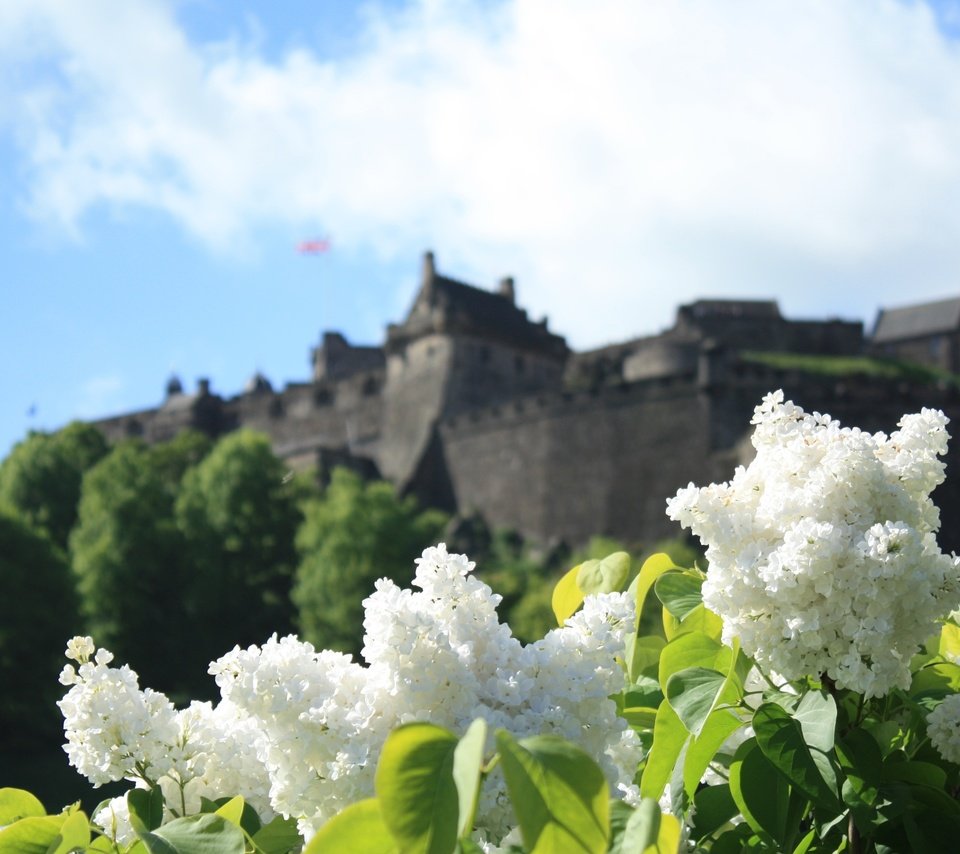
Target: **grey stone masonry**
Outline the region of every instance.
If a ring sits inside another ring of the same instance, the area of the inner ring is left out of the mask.
[[[189,393],[175,376],[168,381],[163,402],[155,408],[95,422],[112,439],[135,436],[157,443],[191,427],[215,437],[243,426],[269,435],[276,451],[294,469],[348,465],[366,475],[384,477],[422,501],[463,515],[480,514],[490,525],[512,528],[545,546],[563,541],[576,547],[596,533],[646,545],[681,532],[665,515],[665,500],[691,481],[701,484],[729,478],[735,466],[749,460],[749,417],[764,394],[778,387],[808,411],[828,411],[846,425],[890,432],[901,415],[931,405],[960,420],[960,394],[953,383],[892,382],[862,375],[839,377],[770,369],[749,358],[751,351],[850,356],[882,352],[957,371],[960,354],[960,299],[929,307],[882,312],[872,342],[858,321],[785,319],[774,301],[702,300],[679,307],[674,325],[661,333],[575,354],[543,321],[532,321],[518,304],[514,278],[502,277],[494,290],[483,290],[438,274],[432,252],[424,255],[420,286],[404,321],[388,326],[382,346],[354,346],[341,333],[327,331],[311,354],[311,379],[277,388],[256,372],[240,395],[224,399],[204,379]],[[948,458],[948,480],[936,497],[942,509],[944,547],[960,548],[960,455],[952,446]]]

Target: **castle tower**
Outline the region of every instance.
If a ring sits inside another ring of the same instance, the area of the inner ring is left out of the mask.
[[[424,253],[420,288],[405,321],[388,327],[385,350],[387,366],[384,394],[384,419],[378,461],[382,473],[402,488],[414,488],[420,471],[442,465],[442,448],[438,448],[435,427],[439,419],[544,391],[561,389],[564,365],[569,351],[564,339],[548,331],[546,321],[534,322],[516,304],[515,281],[510,277],[502,279],[496,292],[483,290],[437,274],[433,252]],[[435,503],[443,496],[430,496]]]

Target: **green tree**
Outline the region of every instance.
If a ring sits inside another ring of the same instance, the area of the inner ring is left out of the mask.
[[[62,551],[43,533],[31,528],[21,518],[0,511],[0,576],[4,591],[0,598],[0,715],[0,748],[20,746],[30,736],[49,737],[58,729],[56,701],[60,694],[57,675],[65,662],[63,654],[67,640],[81,629],[71,575]]]
[[[70,532],[76,521],[83,474],[107,453],[108,445],[102,434],[92,426],[75,421],[56,433],[33,432],[16,446],[0,466],[0,503],[19,514],[28,524],[46,532],[59,547],[66,549]]]
[[[526,643],[542,638],[556,624],[551,605],[552,590],[557,578],[549,571],[545,561],[533,556],[521,535],[509,529],[499,529],[493,532],[486,555],[478,556],[478,574],[502,599],[498,609],[501,621],[508,623],[515,636]]]
[[[355,473],[339,468],[334,470],[331,481],[322,497],[306,502],[304,522],[297,536],[297,544],[301,557],[293,592],[302,637],[318,646],[358,654],[362,645],[362,600],[372,592],[376,578],[388,577],[403,585],[408,585],[414,574],[414,560],[425,547],[437,541],[446,522],[446,515],[436,510],[421,510],[413,497],[398,498],[392,486],[384,482],[366,483]]]
[[[136,441],[121,443],[88,472],[84,479],[77,526],[69,540],[84,620],[94,640],[134,666],[149,686],[175,692],[184,671],[191,685],[196,684],[206,667],[191,657],[190,631],[182,603],[183,590],[190,577],[190,559],[174,518],[174,491],[153,450]]]
[[[250,431],[239,431],[222,438],[201,463],[185,472],[176,504],[176,519],[194,566],[191,577],[184,584],[185,606],[193,623],[192,633],[195,645],[208,660],[221,655],[237,644],[261,643],[274,632],[283,633],[292,630],[293,610],[289,595],[296,559],[295,534],[302,517],[296,501],[297,493],[284,464],[273,453],[267,437]]]
[[[187,471],[201,462],[210,452],[214,445],[213,441],[205,434],[193,429],[189,429],[181,432],[168,441],[150,447],[153,466],[172,494],[176,494]]]

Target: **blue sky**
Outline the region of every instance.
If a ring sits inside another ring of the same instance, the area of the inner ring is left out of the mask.
[[[52,429],[75,417],[91,418],[156,405],[172,371],[190,388],[202,376],[229,397],[258,369],[277,385],[308,378],[308,350],[329,327],[362,344],[380,341],[385,323],[400,319],[413,296],[422,250],[434,248],[442,272],[485,286],[513,273],[521,303],[580,348],[656,331],[670,324],[676,304],[703,296],[777,298],[787,316],[873,320],[878,308],[960,294],[960,3],[893,0],[745,0],[734,5],[714,0],[549,0],[263,3],[216,0],[8,0],[0,8],[0,382],[0,456],[30,429]],[[310,237],[330,237],[331,252],[304,257],[295,246]]]

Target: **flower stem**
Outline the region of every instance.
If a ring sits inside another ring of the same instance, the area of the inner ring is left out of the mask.
[[[856,826],[852,812],[851,812],[848,819],[848,830],[847,835],[849,843],[849,848],[850,854],[862,854],[863,850],[862,844],[858,828]]]

